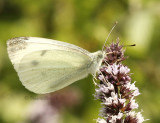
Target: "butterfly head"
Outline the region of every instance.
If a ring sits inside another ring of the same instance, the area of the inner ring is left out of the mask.
[[[95,74],[101,65],[103,59],[105,54],[104,53],[103,51],[99,51],[92,53],[93,59],[92,69],[91,73],[94,74]]]

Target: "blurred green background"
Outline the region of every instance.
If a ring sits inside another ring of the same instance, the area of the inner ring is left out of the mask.
[[[79,46],[91,52],[101,49],[104,42],[115,21],[118,21],[119,23],[109,38],[108,43],[110,43],[118,37],[121,39],[121,43],[126,44],[136,44],[136,47],[126,47],[126,55],[130,57],[123,63],[130,67],[131,69],[133,81],[137,81],[135,85],[139,87],[141,94],[137,99],[139,106],[139,110],[143,109],[143,116],[150,120],[145,123],[160,123],[160,45],[160,0],[0,0],[0,123],[94,123],[97,118],[101,107],[99,102],[94,100],[93,96],[95,87],[92,81],[92,76],[79,81],[66,88],[51,94],[45,95],[37,95],[25,89],[22,85],[8,57],[6,49],[6,41],[12,37],[27,36],[42,37],[65,41]]]

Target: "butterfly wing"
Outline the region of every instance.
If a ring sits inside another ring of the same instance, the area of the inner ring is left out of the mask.
[[[8,53],[14,67],[17,72],[20,79],[23,85],[28,89],[36,93],[47,93],[55,91],[60,89],[76,81],[85,77],[89,74],[93,59],[90,55],[91,53],[77,46],[62,42],[48,39],[31,37],[18,37],[20,38],[16,38],[12,39],[7,42],[8,48]]]

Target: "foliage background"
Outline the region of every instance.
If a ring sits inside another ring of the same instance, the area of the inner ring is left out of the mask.
[[[23,87],[18,78],[18,77],[9,60],[6,49],[6,41],[12,37],[27,36],[42,37],[65,41],[79,46],[92,52],[99,50],[102,46],[115,21],[120,22],[109,38],[108,43],[110,43],[118,37],[121,39],[121,43],[128,44],[136,43],[137,47],[126,47],[126,55],[130,56],[124,63],[130,67],[133,74],[132,76],[133,80],[137,81],[136,86],[138,86],[142,94],[137,98],[140,108],[144,110],[143,114],[145,118],[151,119],[145,123],[160,123],[160,116],[159,118],[160,111],[160,52],[160,0],[0,0],[0,123],[22,123],[27,122],[29,123],[27,113],[28,107],[32,105],[32,103],[38,100],[37,95],[30,92]],[[60,117],[58,121],[54,120],[47,122],[60,123],[94,123],[96,118],[98,117],[100,106],[99,102],[95,101],[93,97],[94,91],[94,87],[91,75],[89,77],[79,81],[64,89],[53,94],[59,98],[59,103],[64,102],[64,97],[56,93],[66,93],[66,90],[73,90],[71,94],[67,92],[70,98],[65,98],[66,101],[70,100],[69,106],[64,103],[61,109],[58,110],[56,114]],[[35,108],[37,110],[42,106]],[[36,123],[41,123],[37,121],[33,121]],[[26,95],[29,99],[25,99]],[[74,92],[76,96],[73,96]],[[72,101],[72,96],[74,97]],[[58,106],[56,105],[52,107]]]

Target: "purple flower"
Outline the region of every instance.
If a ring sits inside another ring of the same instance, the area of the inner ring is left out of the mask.
[[[131,84],[131,78],[130,69],[126,66],[121,63],[121,61],[125,60],[123,47],[119,45],[119,40],[117,43],[113,43],[109,46],[105,48],[106,55],[103,60],[102,66],[99,70],[97,77],[98,81],[97,82],[97,87],[95,90],[95,97],[96,99],[101,101],[102,108],[100,112],[100,116],[103,118],[98,118],[97,121],[99,123],[141,123],[145,121],[141,113],[141,112],[136,113],[133,110],[138,108],[138,105],[135,100],[135,97],[139,95],[139,89],[135,86],[135,82]]]

